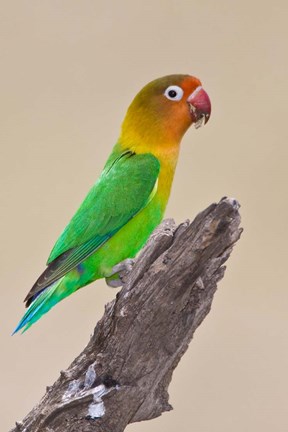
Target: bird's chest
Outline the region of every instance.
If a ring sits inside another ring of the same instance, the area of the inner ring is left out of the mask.
[[[174,176],[176,165],[176,161],[174,162],[175,161],[163,160],[165,161],[161,161],[161,166],[158,181],[156,197],[164,208],[163,207],[163,212],[167,204],[170,194],[172,184]]]

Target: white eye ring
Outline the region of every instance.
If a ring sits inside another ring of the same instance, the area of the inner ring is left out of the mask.
[[[178,101],[182,99],[184,92],[182,88],[176,85],[171,85],[165,90],[164,94],[167,99],[174,101]]]

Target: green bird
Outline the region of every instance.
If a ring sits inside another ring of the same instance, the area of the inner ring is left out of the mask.
[[[14,332],[25,331],[56,304],[82,287],[100,278],[106,278],[107,283],[112,286],[121,286],[121,263],[128,258],[133,258],[145,243],[151,233],[162,220],[169,196],[178,157],[181,138],[192,123],[197,127],[208,121],[211,111],[210,101],[199,80],[193,76],[176,74],[163,77],[155,80],[146,85],[136,96],[129,107],[122,126],[119,138],[110,155],[99,178],[93,186],[75,214],[58,239],[49,256],[46,268],[27,295],[25,299],[27,310]]]

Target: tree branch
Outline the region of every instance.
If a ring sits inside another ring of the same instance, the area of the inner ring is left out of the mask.
[[[236,200],[224,198],[217,204],[213,204],[199,214],[190,225],[188,221],[176,227],[173,220],[166,220],[154,232],[140,254],[122,289],[117,295],[115,300],[106,305],[104,315],[97,325],[87,346],[47,392],[38,405],[11,431],[34,432],[86,432],[105,431],[122,432],[129,423],[155,418],[163,412],[173,409],[168,402],[168,388],[173,372],[182,356],[187,349],[195,331],[209,312],[218,281],[223,277],[225,270],[223,263],[228,259],[234,244],[241,236],[239,206]]]

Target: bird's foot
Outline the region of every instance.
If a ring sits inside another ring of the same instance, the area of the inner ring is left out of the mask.
[[[131,271],[135,262],[135,260],[131,259],[127,259],[123,261],[114,266],[112,269],[111,275],[105,278],[107,285],[113,288],[116,288],[122,286],[125,282],[127,276]]]

